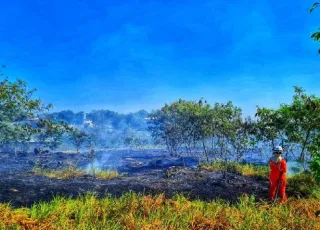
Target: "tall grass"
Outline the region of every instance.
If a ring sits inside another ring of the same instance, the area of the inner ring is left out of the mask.
[[[90,194],[74,199],[61,197],[57,197],[49,203],[44,202],[36,204],[30,208],[24,208],[12,209],[8,204],[0,204],[0,229],[128,229],[132,230],[139,229],[248,229],[320,229],[320,220],[315,217],[314,213],[320,206],[320,200],[312,199],[291,200],[285,205],[270,207],[266,204],[256,202],[253,196],[244,196],[239,199],[238,203],[233,205],[221,200],[206,202],[198,200],[194,201],[190,201],[181,195],[175,195],[172,199],[168,199],[162,194],[153,197],[140,195],[135,193],[128,193],[119,198],[113,198],[109,196],[103,199],[97,199],[95,195]]]

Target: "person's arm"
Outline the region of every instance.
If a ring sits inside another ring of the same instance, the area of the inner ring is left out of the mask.
[[[281,162],[281,168],[282,174],[285,174],[287,172],[287,168],[286,161],[283,159]]]

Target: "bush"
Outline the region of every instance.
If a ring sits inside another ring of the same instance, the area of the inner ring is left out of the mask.
[[[288,193],[289,193],[296,197],[307,197],[320,199],[320,185],[312,175],[312,174],[304,172],[305,173],[301,173],[293,175],[289,177],[288,178],[288,184],[287,189]]]
[[[316,154],[318,155],[314,155],[312,159],[309,163],[311,172],[315,179],[319,182],[320,182],[320,154]]]

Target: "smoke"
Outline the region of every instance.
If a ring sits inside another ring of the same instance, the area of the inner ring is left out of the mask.
[[[120,164],[120,158],[118,154],[115,154],[115,152],[109,151],[105,151],[101,153],[96,157],[94,158],[84,167],[84,169],[87,173],[91,173],[94,171],[111,170],[109,171],[117,170]]]

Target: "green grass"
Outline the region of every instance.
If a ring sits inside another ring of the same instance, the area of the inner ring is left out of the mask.
[[[101,179],[107,180],[108,179],[116,178],[120,176],[118,172],[116,171],[109,171],[97,170],[95,173],[96,178]]]
[[[293,196],[299,198],[303,197],[306,198],[313,198],[320,199],[320,185],[310,173],[303,173],[305,172],[287,176],[287,192]],[[198,167],[211,171],[226,171],[232,173],[236,173],[245,176],[260,178],[268,181],[269,171],[269,166],[260,166],[249,164],[244,164],[235,162],[215,161],[214,162],[203,164]]]
[[[294,196],[299,198],[302,197],[308,197],[313,198],[320,199],[320,186],[318,182],[316,180],[310,173],[300,173],[288,177],[287,179],[288,183],[287,187],[287,191]]]
[[[22,208],[14,209],[6,204],[0,204],[0,229],[120,229],[231,229],[320,229],[320,220],[315,217],[314,213],[320,206],[320,200],[316,199],[291,199],[287,204],[271,207],[266,203],[260,203],[255,201],[254,197],[242,196],[237,203],[232,205],[222,200],[217,200],[210,202],[206,202],[198,200],[191,201],[181,195],[177,195],[172,199],[168,199],[162,194],[155,196],[145,196],[134,193],[128,193],[119,198],[113,198],[109,196],[103,199],[97,199],[95,195],[90,194],[74,199],[61,197],[57,197],[48,203],[43,202],[36,204],[30,208]]]
[[[119,198],[108,196],[99,200],[94,194],[88,194],[75,199],[57,196],[51,202],[42,202],[35,204],[30,208],[13,208],[7,204],[0,204],[0,229],[102,229],[127,229],[131,230],[142,229],[146,230],[167,229],[236,229],[299,229],[303,230],[320,229],[320,218],[315,216],[316,211],[320,209],[319,184],[308,174],[298,174],[288,178],[288,189],[296,195],[289,198],[288,203],[281,205],[275,205],[262,201],[255,201],[254,196],[243,195],[235,205],[222,200],[206,201],[197,200],[192,201],[181,195],[177,194],[171,199],[167,199],[163,193],[153,197],[134,193],[127,193]],[[211,170],[224,170],[248,176],[267,178],[268,168],[263,166],[245,165],[234,163],[226,163],[215,162],[199,167]],[[106,177],[110,177],[107,172]]]
[[[269,170],[268,166],[261,166],[249,164],[244,164],[236,162],[222,161],[213,161],[213,162],[202,164],[198,167],[211,171],[226,171],[231,173],[235,173],[246,176],[255,177],[263,179],[268,179],[269,174]]]
[[[43,169],[39,167],[34,167],[32,171],[33,174],[40,176],[44,176],[49,178],[64,179],[70,179],[83,176],[88,173],[83,170],[78,169],[74,167],[68,167],[61,169],[55,169],[49,170]],[[96,178],[105,180],[119,177],[120,176],[118,172],[116,171],[111,171],[95,170],[94,175]]]

